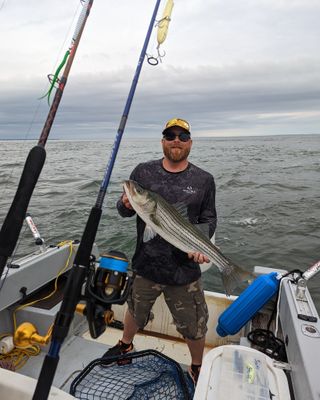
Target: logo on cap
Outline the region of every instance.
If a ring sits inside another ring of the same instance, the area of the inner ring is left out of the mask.
[[[170,119],[167,123],[163,132],[164,132],[168,129],[172,127],[176,126],[180,127],[185,130],[189,133],[190,133],[190,124],[185,120],[177,118]]]

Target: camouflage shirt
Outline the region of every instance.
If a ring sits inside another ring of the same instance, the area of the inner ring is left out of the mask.
[[[144,188],[158,193],[167,201],[181,210],[192,224],[197,224],[199,228],[210,237],[214,234],[217,220],[215,205],[215,183],[212,175],[189,162],[188,167],[183,171],[176,173],[169,172],[162,167],[162,159],[139,164],[130,175],[130,179],[137,181]],[[137,215],[137,241],[135,253],[132,260],[132,267],[137,274],[160,284],[175,285],[185,285],[198,279],[201,274],[199,265],[188,258],[187,254],[178,249],[157,235],[148,242],[143,242],[143,236],[145,224]],[[136,212],[125,207],[120,199],[117,203],[117,208],[120,215],[124,217],[133,216]]]

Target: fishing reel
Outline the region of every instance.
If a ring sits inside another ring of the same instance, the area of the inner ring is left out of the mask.
[[[100,336],[105,331],[106,327],[113,321],[113,312],[111,309],[112,304],[124,304],[128,296],[133,279],[128,274],[128,268],[129,262],[125,254],[117,251],[110,251],[110,252],[102,254],[98,263],[94,262],[90,269],[83,298],[86,300],[86,304],[79,304],[76,310],[86,315],[89,327],[91,337],[96,338]]]

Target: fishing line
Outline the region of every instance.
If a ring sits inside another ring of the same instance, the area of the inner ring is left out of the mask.
[[[58,282],[61,275],[66,271],[69,266],[72,254],[74,249],[73,246],[73,241],[69,240],[65,240],[67,241],[62,242],[57,245],[58,247],[60,246],[69,245],[70,248],[66,263],[65,264],[58,272],[54,280],[54,288],[49,294],[30,302],[21,305],[14,309],[13,314],[12,312],[13,326],[13,332],[15,332],[17,328],[16,315],[17,312],[29,306],[31,306],[41,301],[47,300],[50,298],[57,292],[58,288]]]
[[[17,242],[31,197],[45,162],[46,155],[45,146],[50,132],[61,100],[80,40],[94,0],[87,0],[83,5],[79,18],[80,24],[78,23],[72,39],[72,50],[61,77],[59,86],[55,92],[54,98],[38,141],[38,144],[31,149],[27,157],[16,193],[12,203],[0,231],[0,277],[5,267],[7,260],[12,254]]]
[[[1,11],[5,4],[7,0],[3,0],[3,2],[1,6],[0,7],[0,11]]]
[[[57,66],[66,42],[68,37],[72,36],[70,33],[75,21],[76,17],[79,12],[80,4],[79,4],[76,9],[73,15],[72,20],[58,52],[56,59],[51,70],[56,70]],[[23,138],[20,142],[24,145],[29,138],[31,130],[35,123],[38,118],[40,107],[43,103],[43,99],[44,98],[40,97],[34,110],[32,118],[27,128]],[[13,165],[6,180],[4,184],[3,195],[5,195],[8,187],[9,181],[12,177],[14,172],[18,167]],[[44,88],[41,92],[48,92],[48,82],[46,82]],[[24,150],[24,146],[21,147],[18,153],[18,158]],[[0,9],[0,11],[6,1],[4,1]],[[81,5],[85,0],[80,0]]]
[[[82,287],[89,272],[92,260],[91,255],[92,250],[102,213],[103,202],[107,189],[128,116],[135,91],[146,54],[147,48],[153,28],[153,26],[161,0],[157,0],[154,9],[145,40],[143,45],[130,89],[111,152],[110,156],[95,204],[92,208],[89,216],[75,257],[73,266],[68,277],[61,306],[56,316],[52,333],[52,338],[50,348],[48,353],[45,357],[33,397],[33,400],[42,400],[47,399],[55,374],[59,360],[59,355],[61,347],[68,333],[78,303],[81,297]]]

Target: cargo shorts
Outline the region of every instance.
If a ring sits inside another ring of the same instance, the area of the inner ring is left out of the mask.
[[[137,275],[134,280],[128,299],[128,305],[129,311],[140,329],[144,328],[148,322],[151,309],[157,298],[163,293],[164,298],[173,318],[174,323],[178,332],[185,338],[192,340],[203,339],[207,331],[208,310],[203,291],[202,283],[200,279],[187,285],[179,286],[175,286],[159,284]]]

